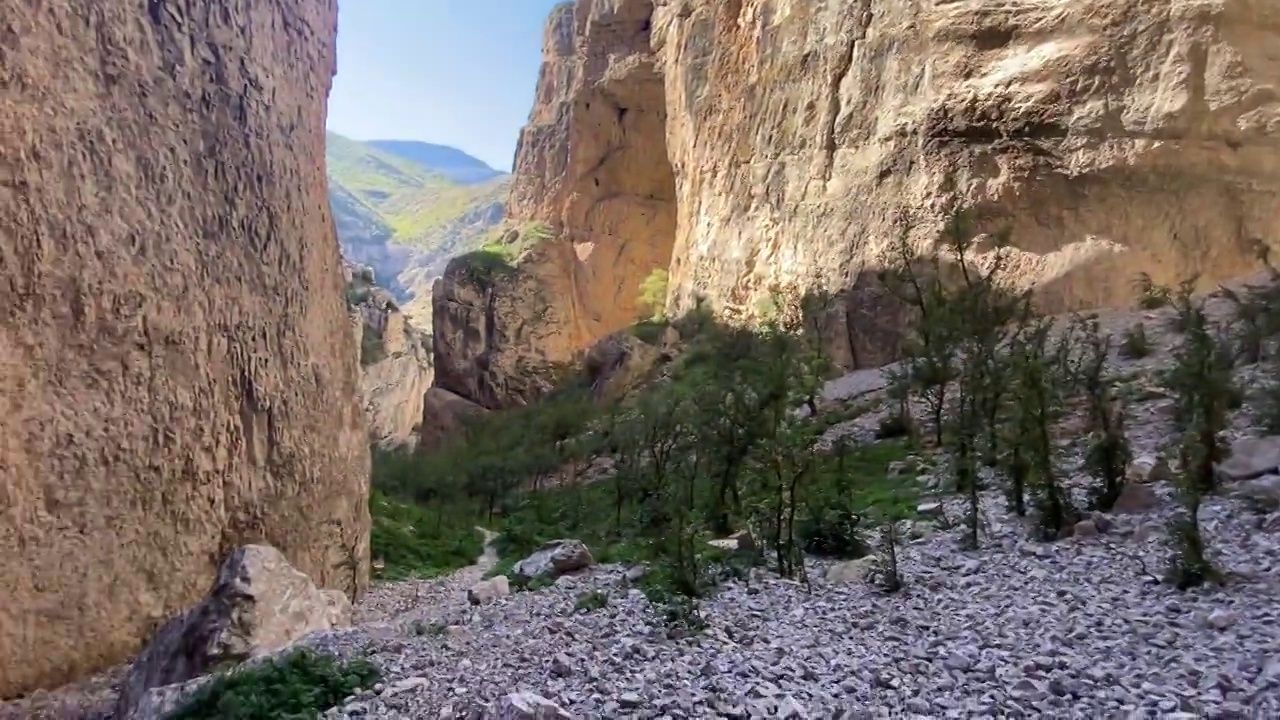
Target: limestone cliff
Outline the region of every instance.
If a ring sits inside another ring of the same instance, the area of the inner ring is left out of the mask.
[[[1131,300],[1134,273],[1148,271],[1160,282],[1174,282],[1196,271],[1210,284],[1254,268],[1249,241],[1280,240],[1280,5],[1242,0],[1184,3],[1155,0],[1107,0],[919,3],[908,0],[796,3],[771,0],[725,3],[683,1],[662,3],[654,15],[654,40],[667,87],[669,156],[676,170],[680,212],[671,272],[673,306],[686,307],[695,291],[742,312],[769,283],[789,281],[865,287],[858,274],[873,265],[879,249],[906,230],[921,247],[935,240],[951,207],[973,208],[983,220],[977,231],[1007,224],[1022,255],[1015,269],[1026,283],[1037,285],[1049,308],[1111,305]],[[861,313],[862,293],[853,293],[849,307],[854,335],[876,320]],[[875,341],[849,347],[862,363],[879,362]]]
[[[202,597],[224,555],[244,543],[270,543],[321,585],[358,595],[368,582],[368,457],[358,390],[357,358],[343,303],[339,252],[326,198],[323,146],[326,99],[335,65],[336,6],[334,0],[253,0],[134,2],[0,0],[0,369],[0,697],[55,684],[127,658],[163,620]]]
[[[649,265],[670,266],[669,310],[678,314],[701,294],[724,315],[749,318],[768,289],[783,283],[845,290],[835,356],[846,367],[880,363],[892,350],[893,314],[868,279],[884,246],[905,233],[922,251],[934,243],[950,210],[967,207],[978,215],[975,234],[1008,225],[1018,251],[1017,279],[1039,288],[1047,309],[1110,305],[1131,300],[1133,276],[1141,270],[1166,283],[1198,272],[1206,285],[1251,271],[1254,239],[1280,243],[1280,5],[1252,0],[1050,0],[917,2],[913,0],[581,0],[557,10],[550,23],[535,108],[522,138],[510,206],[512,217],[556,225],[559,266],[542,269],[557,307],[545,315],[559,327],[526,330],[525,338],[558,337],[548,350],[562,356],[626,322],[633,307],[624,302]],[[529,352],[517,344],[487,353],[502,358]],[[449,362],[470,362],[465,351]]]
[[[368,423],[371,442],[385,449],[414,446],[417,442],[419,425],[423,418],[424,398],[432,383],[431,337],[412,324],[389,291],[375,284],[375,276],[371,268],[344,263],[347,282],[346,294],[362,367],[361,394]]]
[[[542,383],[530,377],[530,369],[565,361],[600,337],[635,322],[644,313],[638,304],[640,283],[654,270],[667,268],[675,235],[675,183],[662,140],[667,117],[663,85],[650,49],[650,3],[584,0],[557,6],[548,23],[534,109],[520,138],[507,212],[519,235],[536,226],[549,231],[515,265],[515,272],[489,283],[491,256],[455,259],[433,292],[437,385],[491,408],[526,397]]]

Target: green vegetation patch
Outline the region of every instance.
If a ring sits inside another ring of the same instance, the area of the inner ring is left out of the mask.
[[[381,677],[378,668],[364,659],[343,662],[329,656],[302,649],[274,661],[234,670],[209,682],[172,716],[173,720],[311,720],[359,690],[370,687]]]
[[[510,575],[511,565],[549,540],[570,537],[585,541],[599,562],[646,563],[643,585],[652,598],[697,597],[726,576],[741,576],[744,566],[762,562],[785,576],[803,578],[804,552],[854,558],[868,552],[864,534],[884,520],[915,511],[914,479],[889,477],[889,466],[912,451],[908,441],[840,446],[833,452],[820,451],[818,442],[828,423],[798,417],[792,409],[813,399],[828,367],[814,335],[782,322],[796,313],[782,313],[777,321],[760,330],[722,327],[702,317],[677,321],[690,347],[661,379],[633,397],[608,403],[596,400],[584,378],[571,375],[558,390],[536,404],[472,418],[463,432],[445,447],[419,455],[377,456],[373,481],[381,502],[397,502],[421,512],[414,534],[375,524],[375,552],[389,569],[411,566],[442,568],[463,562],[443,529],[435,542],[412,544],[429,521],[466,535],[473,524],[499,532],[496,547],[502,560],[492,572]],[[730,554],[707,541],[747,529],[762,551]],[[591,471],[592,458],[611,457],[613,473]],[[386,518],[392,507],[375,505],[374,514]],[[779,301],[790,308],[797,300],[785,297]]]

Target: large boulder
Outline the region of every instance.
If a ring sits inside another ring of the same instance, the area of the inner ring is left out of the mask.
[[[263,542],[277,547],[320,585],[358,595],[368,581],[368,450],[355,347],[345,307],[340,257],[325,189],[324,117],[335,62],[336,0],[245,0],[141,2],[0,0],[0,310],[0,699],[69,681],[127,660],[162,621],[200,600],[223,557],[241,544]]]
[[[179,684],[282,650],[311,633],[350,625],[353,606],[341,592],[318,589],[308,577],[294,568],[278,550],[269,546],[251,545],[235,550],[222,564],[215,583],[202,602],[162,626],[146,650],[136,659],[123,682],[116,715],[126,719],[150,689]]]
[[[1249,480],[1280,471],[1280,436],[1241,438],[1232,443],[1228,458],[1218,466],[1217,473],[1226,480]]]
[[[516,577],[524,580],[535,579],[550,579],[594,565],[595,561],[586,545],[579,540],[573,539],[560,539],[546,542],[536,551],[515,565],[512,572]]]

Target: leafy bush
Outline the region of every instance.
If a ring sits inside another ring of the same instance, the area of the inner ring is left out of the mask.
[[[468,279],[475,284],[483,286],[490,286],[501,278],[511,275],[515,272],[514,262],[517,258],[506,246],[496,245],[486,245],[480,249],[456,257],[454,261],[459,263]]]
[[[656,268],[641,282],[639,304],[648,311],[650,322],[660,322],[665,320],[666,314],[665,306],[669,280],[669,275],[667,270],[663,268]]]
[[[341,662],[331,657],[302,649],[275,661],[234,670],[209,682],[172,716],[172,720],[311,720],[358,690],[371,687],[380,677],[380,671],[366,660]]]

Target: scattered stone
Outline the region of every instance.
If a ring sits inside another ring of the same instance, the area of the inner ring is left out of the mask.
[[[1137,482],[1126,482],[1111,510],[1113,514],[1121,515],[1142,514],[1150,511],[1159,506],[1161,500],[1149,484]]]
[[[887,477],[900,477],[917,472],[919,465],[918,460],[914,458],[907,458],[907,459],[890,462],[886,470]]]
[[[573,674],[573,663],[571,658],[563,653],[558,653],[552,660],[549,669],[552,674],[558,677],[566,677]]]
[[[927,501],[918,504],[917,509],[917,515],[922,518],[935,519],[942,517],[944,510],[942,502],[933,501]]]
[[[1098,535],[1099,531],[1094,521],[1090,519],[1086,519],[1076,523],[1073,530],[1073,536],[1077,538],[1086,538]]]
[[[715,539],[708,541],[709,544],[720,549],[732,552],[736,552],[751,553],[756,551],[757,546],[751,533],[747,530],[740,530],[723,539]]]
[[[429,685],[427,678],[415,676],[392,682],[383,689],[380,694],[384,697],[390,697],[422,687]]]
[[[1210,613],[1206,619],[1206,623],[1211,627],[1217,630],[1224,630],[1235,624],[1238,620],[1238,615],[1230,610],[1222,609],[1216,609]]]
[[[839,562],[833,565],[826,571],[825,578],[828,583],[862,583],[866,581],[877,565],[878,559],[872,555],[863,558]]]
[[[475,605],[489,604],[500,598],[507,597],[510,593],[509,579],[503,575],[497,575],[492,578],[475,583],[468,591],[468,600],[470,604]]]
[[[1256,509],[1265,512],[1272,512],[1280,510],[1280,476],[1274,475],[1265,475],[1241,483],[1234,489],[1233,494],[1248,501]]]
[[[1113,521],[1106,515],[1097,511],[1090,513],[1090,519],[1099,533],[1109,533],[1114,526]]]
[[[498,707],[498,716],[500,720],[550,720],[571,719],[572,715],[558,705],[543,697],[531,692],[520,692],[506,695],[499,700]]]

